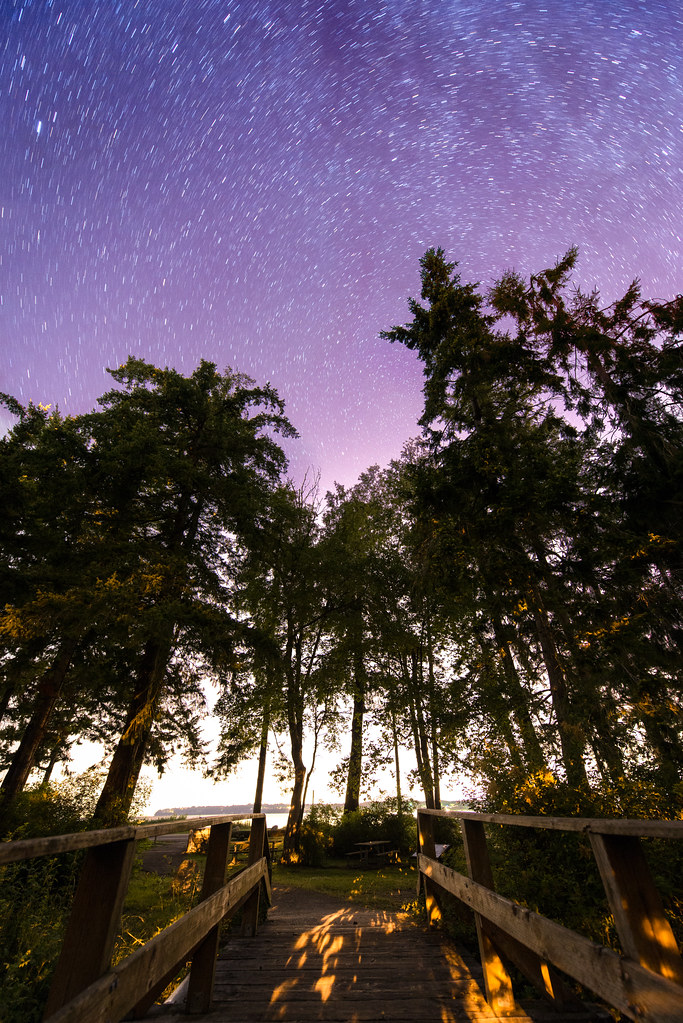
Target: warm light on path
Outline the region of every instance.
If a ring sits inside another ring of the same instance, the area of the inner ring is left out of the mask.
[[[258,1021],[330,1021],[350,1023],[382,1019],[426,1023],[482,1023],[496,1019],[458,950],[435,933],[411,922],[404,914],[373,910],[342,903],[332,897],[292,888],[274,888],[274,903],[255,940],[231,936],[217,965],[214,1008],[209,1017],[213,1023],[254,1023]],[[530,1023],[522,1011],[507,1022]],[[200,1017],[171,1016],[172,1020],[196,1020]]]

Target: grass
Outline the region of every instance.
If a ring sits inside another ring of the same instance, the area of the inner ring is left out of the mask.
[[[406,863],[367,870],[349,869],[346,863],[332,861],[329,866],[314,868],[274,864],[272,882],[334,896],[345,902],[370,908],[413,914],[417,911],[417,898],[416,894],[417,872],[413,865]]]
[[[139,858],[132,874],[124,907],[120,931],[115,945],[112,962],[116,964],[131,954],[157,934],[183,915],[196,904],[201,887],[205,857],[197,855],[188,855],[176,876],[151,873],[142,870]]]

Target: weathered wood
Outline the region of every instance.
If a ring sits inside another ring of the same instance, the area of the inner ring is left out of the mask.
[[[479,915],[475,913],[475,918],[478,922],[478,933],[482,929],[496,950],[511,961],[535,986],[542,995],[556,1002],[558,1006],[581,1008],[581,1003],[552,967],[532,951],[489,921],[483,921]],[[461,826],[463,833],[468,870],[472,879],[490,889],[495,890],[489,856],[482,822],[469,819],[461,819]],[[473,861],[476,856],[476,869]]]
[[[419,856],[419,868],[451,893],[568,975],[573,977],[630,1018],[655,1023],[683,1023],[683,1002],[679,986],[643,967],[638,963],[601,946],[497,894],[443,865]]]
[[[153,938],[140,949],[101,977],[45,1021],[49,1023],[116,1023],[150,990],[166,976],[170,968],[192,952],[209,932],[261,879],[265,871],[266,863],[265,857],[241,872],[225,886]]]
[[[636,836],[591,835],[590,839],[624,953],[644,966],[683,986],[683,964],[672,929],[666,917],[639,840]]]
[[[421,886],[424,886],[426,914],[430,926],[435,926],[441,920],[442,914],[438,899],[438,889],[418,871],[417,890],[419,896]],[[436,857],[433,822],[431,817],[418,810],[417,816],[418,828],[418,851],[432,859]]]
[[[155,824],[134,826],[130,825],[114,828],[6,842],[0,842],[0,865],[11,863],[46,855],[57,855],[64,852],[75,851],[130,839],[140,840],[166,834],[185,833],[196,828],[211,826],[216,824],[257,819],[265,815],[244,814],[216,816],[190,820],[181,820]]]
[[[64,939],[45,1008],[45,1017],[49,1016],[98,978],[109,966],[133,863],[135,845],[132,837],[117,842],[90,848],[86,854]]]
[[[464,962],[441,931],[426,931],[386,911],[375,911],[314,893],[275,888],[273,910],[254,940],[231,935],[218,962],[212,1018],[213,1023],[255,1023],[259,1021],[334,1021],[340,1023],[387,1020],[426,1023],[471,1023],[496,1019]],[[520,1012],[520,1018],[527,1023],[529,1018]]]
[[[76,851],[135,838],[135,827],[125,826],[119,828],[94,830],[94,831],[5,842],[0,842],[0,865],[11,863],[47,855],[58,855],[65,852]]]
[[[486,920],[475,912],[475,919],[487,1000],[497,1015],[506,1016],[515,1014],[515,1002],[511,979],[497,949]],[[494,886],[483,823],[476,820],[462,820],[461,825],[468,871],[472,880],[492,890]]]
[[[189,1004],[204,1006],[196,1009],[188,1008],[189,1012],[207,1012],[210,1005],[220,930],[219,923],[209,933],[194,952],[191,971],[187,978],[186,992]],[[224,885],[232,824],[228,822],[214,826],[212,830],[214,841],[209,841],[200,902]],[[189,957],[186,953],[179,963],[175,963],[166,974],[134,1007],[128,1018],[142,1019],[178,973]],[[229,910],[229,915],[239,907],[241,899]]]
[[[171,821],[158,824],[148,824],[136,826],[136,839],[149,838],[158,835],[189,832],[191,830],[199,829],[223,823],[246,821],[261,818],[265,819],[264,814],[243,813],[245,814],[218,815],[188,820]]]
[[[264,855],[264,846],[267,846],[266,822],[264,817],[252,820],[248,859],[249,864],[259,861]],[[250,896],[245,905],[242,912],[242,934],[251,937],[257,934],[261,886],[259,885]]]
[[[488,920],[487,928],[496,947],[535,987],[543,997],[548,999],[557,1008],[574,1012],[587,1011],[583,1003],[572,990],[551,964],[542,959],[530,949]]]
[[[194,1014],[208,1012],[211,1004],[220,931],[219,922],[209,932],[195,952],[190,973],[186,1006],[186,1012]],[[232,824],[228,823],[215,825],[211,828],[201,898],[202,902],[224,885],[229,852]]]
[[[591,834],[635,835],[641,837],[683,839],[683,821],[619,819],[577,818],[565,818],[478,813],[471,811],[446,811],[427,809],[420,809],[419,814],[466,820],[479,820],[486,823]]]

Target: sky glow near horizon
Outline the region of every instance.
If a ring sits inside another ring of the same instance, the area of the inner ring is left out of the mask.
[[[190,373],[202,357],[275,385],[301,437],[287,446],[295,479],[310,467],[321,472],[323,490],[336,480],[351,485],[366,466],[398,456],[421,412],[421,371],[414,354],[379,339],[378,332],[407,319],[407,296],[419,294],[418,258],[433,244],[460,262],[461,277],[488,285],[510,266],[527,275],[551,264],[573,243],[580,247],[579,281],[612,299],[640,276],[645,297],[666,299],[683,290],[681,247],[683,196],[683,13],[675,0],[497,0],[251,0],[0,0],[0,345],[0,388],[21,400],[57,404],[64,413],[87,411],[110,385],[105,370],[133,355]],[[160,789],[159,803],[179,802]]]

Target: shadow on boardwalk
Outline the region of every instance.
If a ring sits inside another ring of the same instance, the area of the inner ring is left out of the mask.
[[[205,1018],[217,1023],[254,1023],[258,1021],[337,1021],[341,1023],[367,1023],[374,1020],[386,1020],[445,1023],[496,1019],[462,957],[438,932],[431,932],[395,914],[350,906],[330,897],[287,887],[276,887],[268,920],[253,940],[231,935],[217,963],[214,1007]],[[184,1015],[181,1004],[158,1007],[159,1016],[172,1021],[195,1021],[200,1017]],[[519,1015],[506,1019],[528,1022],[530,1017],[520,1010]]]

